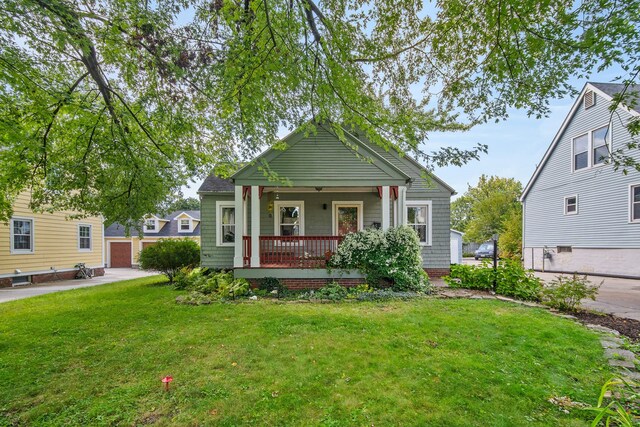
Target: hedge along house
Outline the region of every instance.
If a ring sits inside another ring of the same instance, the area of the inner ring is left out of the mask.
[[[345,131],[346,143],[342,142],[326,125],[317,125],[317,133],[306,135],[300,131],[292,133],[281,141],[287,148],[283,150],[271,148],[232,176],[229,181],[210,175],[200,188],[202,220],[201,265],[212,268],[234,268],[235,276],[250,279],[273,277],[281,279],[290,287],[306,287],[321,286],[332,279],[344,284],[360,283],[363,277],[357,272],[326,271],[326,262],[345,234],[369,227],[379,227],[383,229],[402,224],[410,225],[417,231],[421,244],[424,269],[432,276],[447,274],[450,266],[450,198],[454,190],[415,161],[366,141],[357,134]],[[265,175],[267,168],[291,185],[277,185]]]

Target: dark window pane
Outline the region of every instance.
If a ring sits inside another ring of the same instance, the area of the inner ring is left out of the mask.
[[[231,225],[223,225],[222,228],[222,242],[225,243],[231,243],[235,242],[235,226]]]
[[[80,249],[91,249],[91,242],[90,238],[81,238],[80,241]]]
[[[414,225],[411,227],[415,230],[418,235],[420,242],[425,243],[427,242],[427,226],[425,225]]]
[[[632,218],[632,220],[640,220],[640,203],[635,203],[633,207]]]
[[[574,169],[577,170],[588,167],[588,152],[584,152],[582,153],[577,154],[573,157],[575,158]]]
[[[605,146],[598,147],[594,149],[594,154],[593,158],[594,164],[600,164],[604,163],[606,159],[607,159],[609,154],[608,148],[605,144]]]
[[[633,202],[640,202],[640,186],[638,186],[633,188],[633,198],[632,196]]]
[[[31,241],[30,236],[27,236],[21,235],[19,236],[14,236],[14,249],[19,250],[30,250],[31,248]]]

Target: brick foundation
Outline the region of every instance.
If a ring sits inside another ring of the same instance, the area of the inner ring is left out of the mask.
[[[9,287],[13,286],[12,285],[12,279],[10,278],[0,278],[0,288]]]
[[[365,283],[365,278],[358,278],[356,279],[279,279],[282,284],[287,288],[293,290],[318,289],[325,286],[330,283],[335,282],[346,287],[353,287]],[[252,287],[258,287],[259,279],[248,279]]]
[[[450,269],[448,268],[437,269],[433,268],[426,268],[425,271],[428,275],[429,277],[433,279],[440,278],[443,276],[449,275],[450,273]]]

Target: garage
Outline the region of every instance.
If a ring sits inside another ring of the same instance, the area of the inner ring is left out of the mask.
[[[131,242],[110,242],[110,262],[109,264],[111,268],[131,268],[132,266],[131,256],[132,252],[132,247]]]

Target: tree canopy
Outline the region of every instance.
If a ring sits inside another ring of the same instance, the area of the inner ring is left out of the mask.
[[[461,211],[460,217],[465,219],[458,223],[459,231],[465,232],[465,241],[482,242],[490,239],[494,233],[502,234],[507,223],[515,221],[514,214],[522,210],[519,198],[522,192],[522,185],[516,179],[482,175],[479,179],[477,185],[469,188],[462,196],[452,203],[452,205],[459,205],[457,210],[452,208],[452,212]]]
[[[487,120],[505,118],[509,107],[523,108],[536,117],[547,113],[549,99],[575,92],[568,82],[571,77],[585,78],[593,68],[622,67],[621,82],[634,83],[640,68],[638,53],[640,0],[527,1],[446,0],[431,4],[408,0],[326,0],[165,0],[158,2],[126,0],[5,0],[0,3],[0,218],[7,221],[15,195],[30,187],[35,209],[77,209],[126,224],[156,210],[190,178],[205,176],[214,166],[245,160],[276,141],[282,128],[313,131],[313,120],[332,124],[340,137],[340,125],[360,128],[373,143],[413,154],[428,165],[462,164],[479,156],[487,147],[426,149],[422,146],[431,130],[462,130]]]

